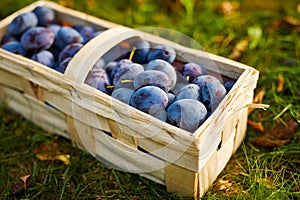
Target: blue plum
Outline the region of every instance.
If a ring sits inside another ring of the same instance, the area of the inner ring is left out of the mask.
[[[177,80],[175,85],[173,89],[172,90],[173,93],[176,94],[180,91],[179,90],[189,84],[189,82],[184,78],[182,74],[181,74],[177,71],[176,70],[176,75],[177,79],[175,80]]]
[[[167,93],[168,99],[168,106],[172,104],[176,99],[176,95],[170,92]]]
[[[62,49],[66,46],[72,43],[83,43],[84,41],[84,40],[80,33],[74,29],[70,27],[62,26],[58,31],[55,38],[55,42],[54,43],[57,48]]]
[[[126,65],[118,70],[118,71],[115,75],[113,81],[114,86],[117,88],[123,87],[132,88],[133,90],[133,79],[139,74],[144,71],[144,70],[143,66],[137,63],[133,63],[129,65]]]
[[[201,124],[205,121],[207,115],[207,111],[205,106],[199,101],[192,99],[182,99],[176,101],[168,107],[167,112],[168,121],[173,125],[182,129],[188,131],[192,133],[196,131]]]
[[[188,63],[183,66],[183,70],[182,73],[185,78],[191,83],[195,78],[201,75],[207,75],[207,69],[200,65],[195,63],[190,62]]]
[[[209,75],[204,75],[198,77],[194,79],[193,83],[198,85],[200,88],[200,100],[207,108],[208,112],[212,112],[214,111],[225,96],[226,94],[226,90],[220,80],[213,76]]]
[[[26,31],[21,37],[21,43],[24,49],[25,49],[28,51],[36,52],[50,48],[54,41],[54,34],[49,29],[42,27],[33,27]]]
[[[227,92],[229,92],[236,82],[236,80],[228,80],[230,81],[225,81],[224,83],[224,87],[225,87]]]
[[[167,106],[168,102],[168,98],[167,94],[163,90],[158,87],[154,86],[146,86],[141,88],[140,88],[133,93],[130,100],[130,105],[146,113],[149,113],[149,110],[154,106],[163,109]]]
[[[33,11],[33,13],[35,13],[38,19],[38,25],[41,26],[47,27],[49,25],[54,23],[55,21],[55,11],[50,8],[43,6],[37,6]]]
[[[119,89],[114,89],[111,95],[112,97],[117,99],[129,105],[130,99],[132,95],[134,92],[134,90],[127,88],[117,88]]]
[[[156,59],[161,59],[166,61],[170,63],[173,63],[176,57],[176,53],[174,49],[175,48],[173,48],[169,46],[161,45],[157,45],[151,49],[148,54],[147,58],[148,62],[149,62]]]
[[[145,40],[140,39],[132,42],[131,47],[132,45],[132,49],[135,49],[132,59],[132,61],[140,64],[144,64],[147,63],[148,59],[147,61],[148,52],[150,51],[150,44],[149,42]]]
[[[108,75],[105,70],[101,68],[96,68],[98,69],[92,69],[94,70],[90,71],[85,81],[85,83],[107,94],[110,92],[107,87],[108,86],[110,85],[110,80]]]
[[[135,89],[137,89],[141,87],[148,86],[150,85],[159,87],[165,91],[166,92],[168,92],[170,89],[171,82],[167,74],[163,72],[155,70],[149,70],[139,73],[134,79],[134,80],[133,84]]]
[[[7,31],[11,34],[17,36],[22,34],[27,30],[33,27],[36,27],[38,23],[38,20],[36,15],[32,12],[26,12],[19,15],[15,18],[13,20],[8,26]]]
[[[110,75],[111,80],[113,81],[115,76],[119,70],[125,66],[129,65],[133,63],[131,60],[127,59],[121,59],[121,60],[116,63],[116,64],[112,69]]]
[[[96,31],[95,30],[92,26],[83,26],[80,30],[79,32],[83,38],[84,39],[84,43],[88,42],[91,38],[95,37],[95,35],[94,35]]]
[[[50,24],[52,25],[48,26],[48,29],[53,32],[55,37],[56,37],[56,36],[58,32],[61,27],[60,25],[56,24]]]
[[[59,64],[56,69],[58,72],[63,73],[64,73],[68,65],[72,58],[73,57],[69,57],[65,59],[60,63]]]
[[[113,61],[109,62],[102,68],[105,69],[106,72],[110,75],[113,69],[118,63],[119,62]],[[102,58],[99,59],[103,59],[103,62],[105,62],[104,59]]]
[[[47,66],[51,68],[54,68],[56,64],[54,56],[51,52],[46,50],[43,50],[39,52],[32,55],[31,59]]]
[[[158,104],[152,106],[151,107],[148,112],[148,114],[156,118],[161,120],[162,121],[166,122],[167,120],[167,113],[166,109],[162,106]]]
[[[172,90],[176,84],[177,78],[176,72],[174,68],[171,64],[164,60],[158,59],[156,59],[151,61],[145,66],[145,70],[157,70],[163,72],[167,74],[169,78],[171,83],[170,88]]]
[[[191,99],[200,100],[200,89],[198,85],[194,84],[190,84],[188,85],[187,85],[181,88],[176,96],[178,100],[181,99]]]
[[[64,48],[63,49],[60,53],[58,59],[59,64],[61,62],[66,58],[68,57],[72,57],[82,48],[83,44],[81,43],[72,43],[68,45]]]
[[[3,45],[6,43],[11,42],[15,42],[19,40],[14,36],[8,33],[5,33],[2,38],[1,41],[1,43],[0,44]]]
[[[1,48],[13,53],[21,55],[26,56],[26,51],[22,46],[20,42],[16,41],[11,41],[13,42],[8,42],[1,46]]]

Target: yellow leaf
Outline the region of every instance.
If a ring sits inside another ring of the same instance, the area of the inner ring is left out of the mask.
[[[235,12],[240,6],[241,5],[237,2],[223,1],[225,2],[223,2],[216,7],[217,11],[218,11],[223,14],[226,15],[230,15],[234,13],[235,13]]]
[[[282,74],[283,73],[279,73],[278,75],[277,82],[277,86],[276,90],[277,92],[281,92],[283,90],[285,82],[285,80]]]
[[[35,154],[38,159],[43,161],[48,160],[59,160],[63,162],[64,164],[69,165],[70,163],[70,156],[67,154],[65,154],[61,153],[60,149],[57,143],[51,143],[49,144],[43,144],[36,148],[34,151]]]
[[[66,155],[63,154],[55,156],[56,159],[62,161],[65,165],[69,165],[70,163],[70,155]]]

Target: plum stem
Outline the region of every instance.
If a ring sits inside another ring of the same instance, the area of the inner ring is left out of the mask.
[[[132,58],[135,52],[136,48],[137,47],[133,47],[129,57],[129,60],[132,60]]]

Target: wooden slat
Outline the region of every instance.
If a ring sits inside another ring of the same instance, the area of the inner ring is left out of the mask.
[[[66,121],[66,116],[59,111],[41,102],[40,102],[28,95],[25,95],[16,90],[7,87],[0,84],[1,93],[0,97],[3,102],[9,107],[17,112],[22,114],[26,118],[30,120],[41,127],[47,131],[55,133],[67,138],[70,138],[68,132],[68,127]]]
[[[171,192],[184,196],[198,196],[199,184],[199,178],[198,173],[193,172],[186,169],[173,164],[167,164],[165,168],[165,179],[167,188],[169,192]]]

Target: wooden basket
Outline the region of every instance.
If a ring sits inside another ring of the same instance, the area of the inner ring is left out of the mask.
[[[46,6],[55,10],[58,18],[66,20],[73,24],[86,24],[107,30],[90,41],[77,53],[68,66],[66,72],[62,74],[27,58],[0,49],[0,99],[7,105],[46,130],[71,139],[74,144],[86,151],[102,162],[123,171],[137,173],[158,183],[166,185],[168,191],[187,196],[201,197],[223,169],[244,138],[247,124],[247,111],[253,100],[253,94],[258,78],[258,71],[248,66],[205,52],[184,47],[159,37],[102,20],[89,15],[66,8],[52,2],[44,1],[38,1],[18,11],[0,22],[0,36],[2,37],[12,19],[21,13],[32,10],[37,6]],[[188,132],[161,121],[131,107],[99,91],[84,83],[86,76],[98,58],[119,42],[133,37],[139,37],[154,43],[166,44],[172,46],[180,57],[202,64],[213,72],[217,72],[226,77],[237,79],[236,83],[209,118],[193,133]]]

